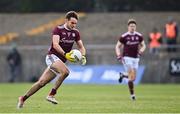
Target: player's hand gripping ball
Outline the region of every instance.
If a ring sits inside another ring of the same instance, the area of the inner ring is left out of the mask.
[[[67,52],[65,55],[66,59],[70,61],[71,62],[76,63],[81,61],[82,57],[82,55],[80,51],[76,49],[71,50],[68,54]]]
[[[85,56],[83,54],[81,61],[81,65],[85,65],[87,61]]]
[[[76,49],[74,49],[73,48],[71,57],[75,59],[75,62],[80,62],[82,58],[82,55],[80,51]]]

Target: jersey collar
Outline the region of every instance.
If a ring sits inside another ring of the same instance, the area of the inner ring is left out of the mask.
[[[135,35],[136,32],[135,31],[132,33],[128,31],[128,34],[133,35]]]
[[[66,23],[63,25],[66,30],[70,31],[72,30],[67,28],[67,24]]]

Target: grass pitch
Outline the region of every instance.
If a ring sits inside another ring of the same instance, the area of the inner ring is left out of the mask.
[[[60,88],[56,97],[60,104],[56,105],[52,104],[46,101],[45,98],[47,94],[52,86],[52,84],[47,85],[35,94],[29,99],[27,100],[23,109],[16,109],[17,102],[18,96],[22,95],[30,88],[32,84],[25,83],[21,84],[0,84],[0,113],[180,113],[180,85],[139,85],[135,87],[137,99],[135,102],[130,100],[129,95],[128,89],[126,85],[73,85],[65,84]]]

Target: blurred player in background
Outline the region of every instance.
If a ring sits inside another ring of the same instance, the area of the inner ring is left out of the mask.
[[[65,23],[62,25],[57,26],[53,31],[52,34],[52,41],[51,46],[46,57],[46,61],[47,67],[37,82],[28,90],[24,96],[19,97],[18,102],[17,108],[22,108],[24,104],[24,103],[29,97],[35,93],[53,79],[57,76],[58,76],[58,79],[56,81],[54,86],[46,98],[47,100],[48,101],[54,104],[58,104],[58,102],[54,97],[58,89],[61,85],[64,80],[69,74],[69,70],[67,66],[65,64],[66,60],[68,60],[71,62],[75,62],[75,58],[72,58],[71,56],[72,52],[71,50],[74,43],[75,41],[76,43],[78,48],[81,52],[83,56],[80,62],[81,62],[82,66],[86,64],[86,56],[85,58],[86,51],[82,41],[80,38],[80,34],[78,30],[76,28],[75,30],[78,20],[78,15],[75,11],[71,11],[67,13],[65,17]]]
[[[146,46],[142,36],[139,32],[136,32],[136,21],[133,19],[129,19],[128,24],[128,32],[124,33],[119,39],[115,47],[115,50],[118,61],[122,62],[125,69],[125,71],[123,74],[121,71],[119,80],[120,84],[124,79],[124,81],[129,84],[128,85],[131,97],[132,100],[136,100],[135,94],[134,91],[134,82],[136,78],[136,73],[139,65],[139,61],[140,57],[145,50]],[[123,50],[123,52],[120,51]]]

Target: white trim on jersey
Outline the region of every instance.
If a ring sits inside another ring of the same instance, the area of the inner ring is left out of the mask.
[[[124,37],[128,35],[128,32],[127,32],[123,34],[122,33],[122,37]]]
[[[127,32],[123,34],[122,33],[122,37],[124,37],[128,35],[133,35],[138,34],[136,35],[142,36],[142,34],[136,31],[132,33],[130,33],[129,31]]]
[[[62,29],[65,27],[63,25],[59,25],[58,27],[57,25],[57,28]]]
[[[142,36],[142,34],[136,31],[135,30],[135,34],[140,35],[138,36]]]

